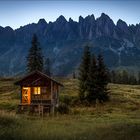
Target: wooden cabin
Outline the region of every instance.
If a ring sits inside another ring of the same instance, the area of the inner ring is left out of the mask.
[[[36,111],[36,109],[39,113],[40,114],[44,112],[45,111],[54,112],[54,108],[59,105],[59,87],[63,85],[50,77],[46,75],[41,72],[37,71],[35,71],[31,73],[15,83],[15,84],[20,86],[21,89],[20,94],[20,100],[19,109],[20,111],[23,110],[29,109],[33,111]]]

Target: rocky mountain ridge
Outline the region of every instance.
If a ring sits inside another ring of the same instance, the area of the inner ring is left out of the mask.
[[[79,21],[77,22],[72,20],[71,18],[67,21],[64,16],[61,15],[55,22],[51,22],[47,23],[45,19],[41,19],[36,23],[29,24],[14,30],[10,27],[0,27],[0,75],[14,75],[26,72],[25,71],[26,63],[26,59],[29,47],[31,46],[31,40],[33,33],[36,33],[39,39],[40,45],[42,48],[44,57],[49,57],[52,62],[52,67],[54,75],[66,75],[72,73],[78,67],[83,49],[83,47],[87,44],[91,45],[91,49],[95,54],[102,53],[104,56],[106,64],[111,68],[124,67],[140,67],[140,24],[132,25],[127,25],[123,20],[119,19],[115,25],[113,21],[107,14],[102,13],[99,18],[95,19],[94,15],[90,15],[84,18],[81,16],[79,16]]]

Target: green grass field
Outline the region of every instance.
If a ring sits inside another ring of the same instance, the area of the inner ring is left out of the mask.
[[[13,85],[15,80],[11,79],[1,79],[0,82],[0,140],[33,140],[31,139],[38,140],[140,140],[140,86],[121,85],[109,84],[110,94],[110,101],[102,105],[98,103],[96,106],[88,107],[81,106],[71,107],[71,112],[67,115],[62,115],[58,114],[55,116],[44,116],[43,118],[38,116],[33,116],[26,114],[16,114],[16,109],[19,102],[19,87]],[[67,95],[68,96],[77,97],[78,93],[78,81],[73,79],[63,79],[59,80],[64,84],[64,88],[61,89],[60,98]]]

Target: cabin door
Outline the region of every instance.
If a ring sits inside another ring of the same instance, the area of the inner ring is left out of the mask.
[[[31,100],[30,96],[31,98],[31,88],[29,87],[23,87],[22,90],[22,103],[25,104],[30,104]]]

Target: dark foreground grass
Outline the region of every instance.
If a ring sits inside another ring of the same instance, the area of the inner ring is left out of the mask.
[[[95,115],[73,115],[61,116],[42,118],[38,118],[22,116],[17,116],[6,114],[0,116],[0,128],[1,129],[0,134],[0,139],[5,140],[38,140],[92,140],[139,140],[140,138],[139,131],[140,133],[140,122],[139,118],[127,117],[124,115],[121,116],[108,114],[93,116]]]
[[[71,107],[70,115],[60,115],[58,114],[54,116],[41,117],[35,116],[31,116],[24,114],[20,115],[15,113],[17,105],[19,102],[18,98],[19,96],[18,94],[19,90],[17,86],[13,86],[14,80],[8,80],[2,79],[4,80],[0,80],[0,140],[140,140],[140,86],[118,85],[109,84],[110,92],[110,101],[102,105],[98,104],[92,107],[87,107],[79,106]],[[78,84],[77,80],[69,79],[61,79],[61,81],[65,87],[61,91],[61,96],[66,96],[64,95],[76,97],[78,93],[77,83]]]

